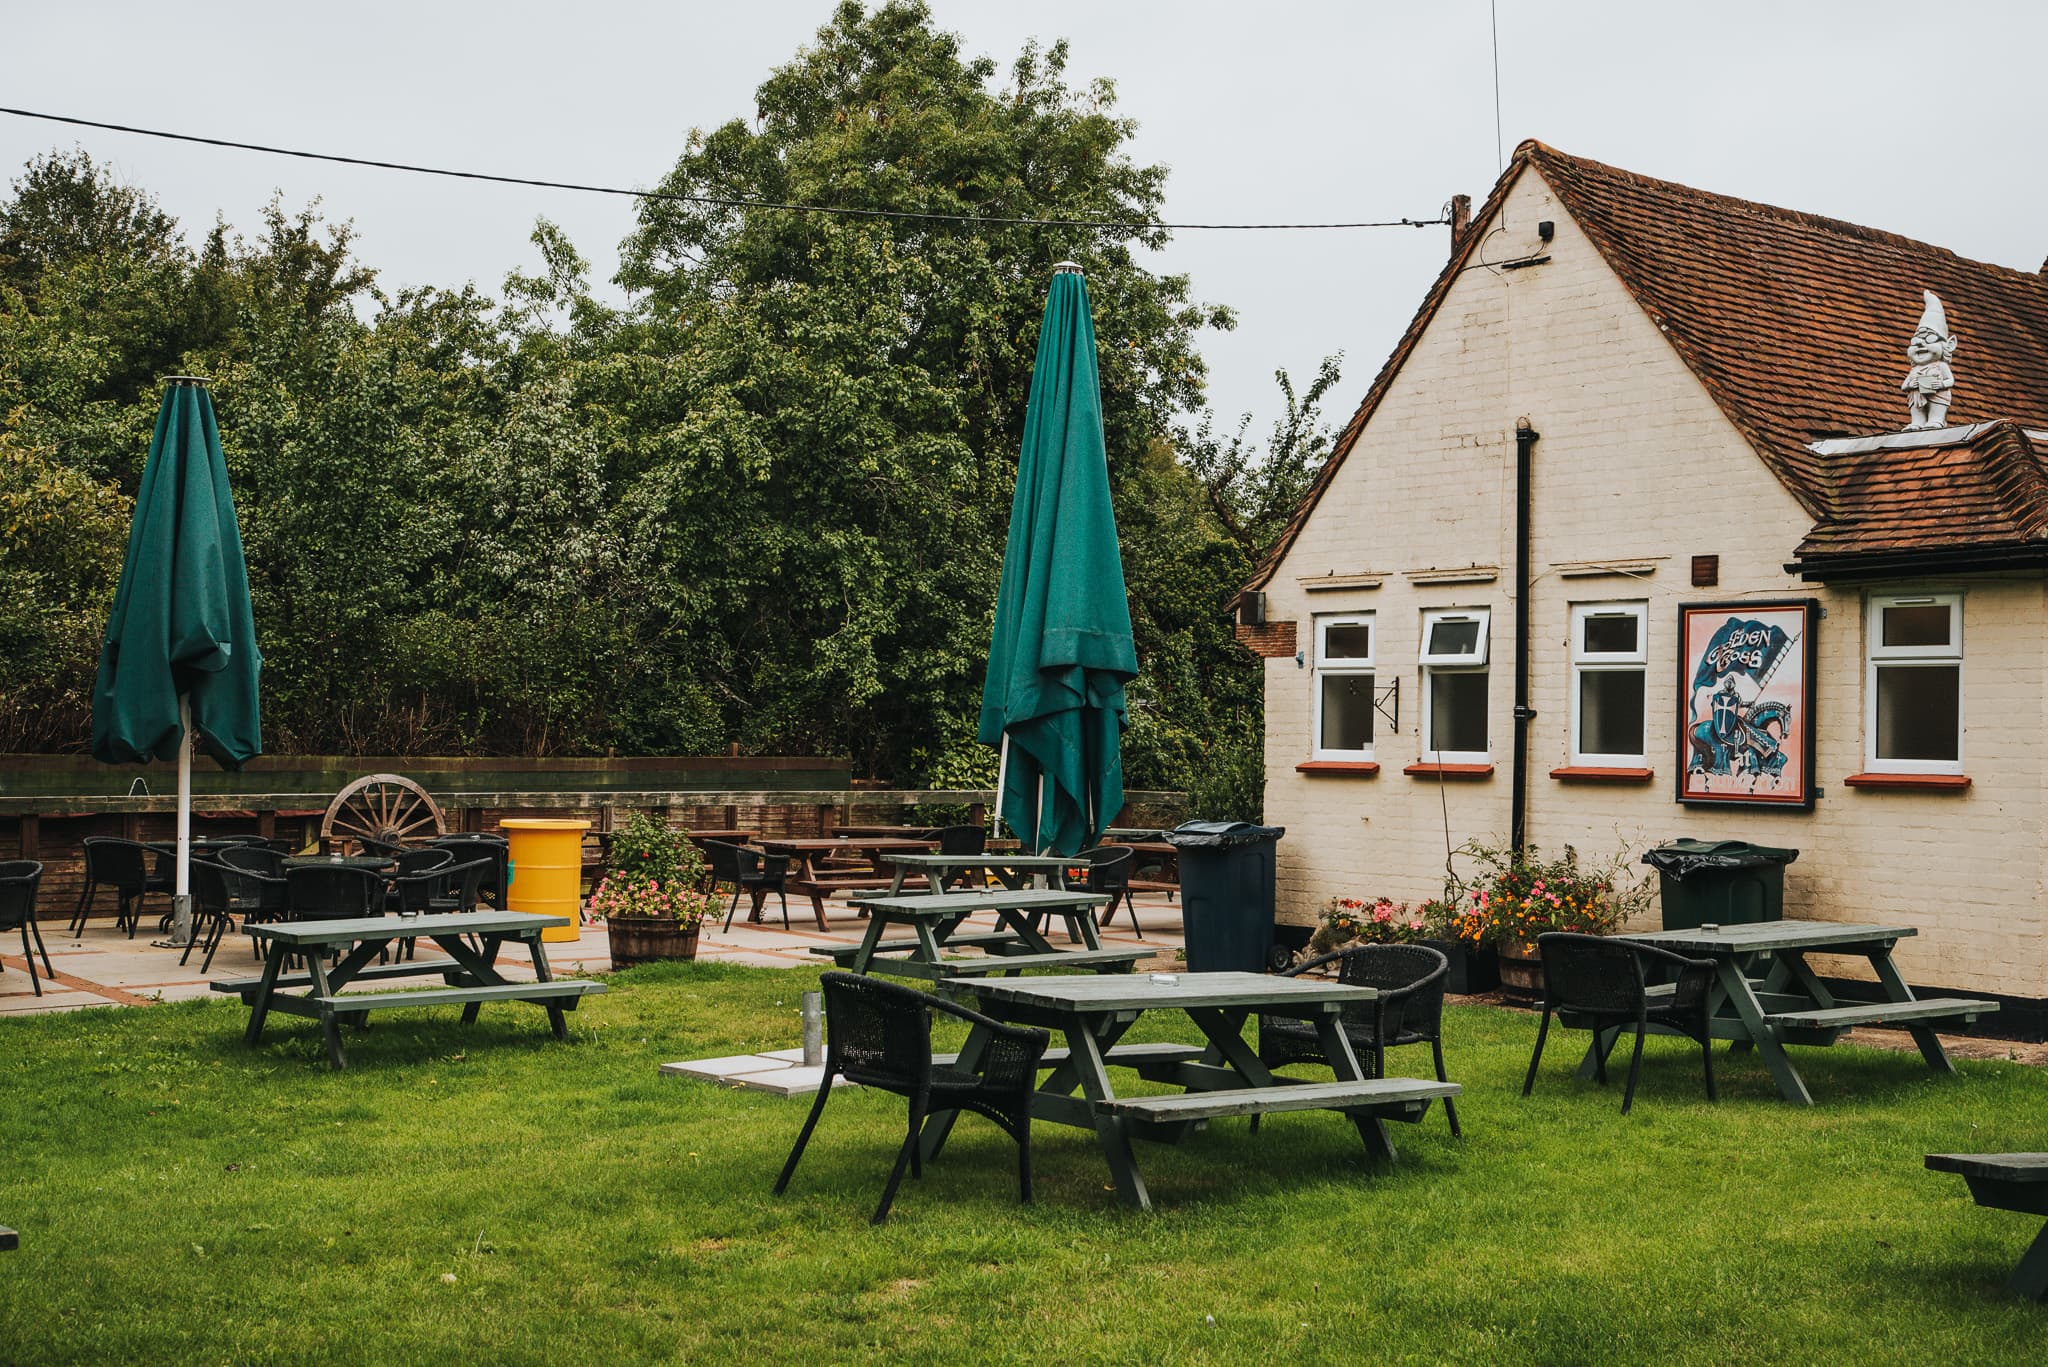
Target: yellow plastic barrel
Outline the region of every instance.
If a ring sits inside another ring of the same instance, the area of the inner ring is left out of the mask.
[[[583,836],[591,824],[584,820],[527,818],[502,820],[501,825],[508,837],[512,876],[508,890],[508,911],[568,917],[569,925],[542,931],[544,942],[568,942],[580,940],[580,893]]]

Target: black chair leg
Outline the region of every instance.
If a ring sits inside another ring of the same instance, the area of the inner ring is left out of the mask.
[[[789,910],[786,897],[786,893],[779,884],[776,889],[780,905],[783,922],[786,931],[790,929]]]
[[[83,887],[71,921],[66,931],[74,938],[82,935],[96,890],[96,883],[88,878]]]
[[[835,1071],[828,1068],[822,1081],[813,1106],[785,1164],[773,1188],[775,1195],[783,1193],[792,1177],[800,1158],[812,1135],[826,1102],[832,1091],[835,1078]]]
[[[1455,1138],[1462,1138],[1462,1132],[1457,1116],[1454,1099],[1446,1096],[1443,1103],[1451,1134]],[[1440,1038],[1432,1038],[1432,1044],[1437,1080],[1441,1082],[1448,1082],[1442,1046]]]
[[[878,1207],[871,1221],[874,1226],[884,1223],[906,1170],[918,1156],[922,1115],[913,1102],[906,1141],[900,1150]]]
[[[1645,1026],[1643,1021],[1637,1020],[1635,1038],[1629,1072],[1626,1084],[1622,1114],[1627,1116],[1632,1105],[1633,1093],[1637,1083],[1644,1042]]]
[[[733,917],[736,911],[740,896],[740,888],[735,882],[732,900],[728,908],[728,912],[721,933],[729,933]]]
[[[209,941],[206,954],[202,964],[202,975],[209,973],[215,955],[220,945],[233,927],[231,919],[224,915],[217,924]]]
[[[1538,1064],[1545,1045],[1551,1014],[1551,1006],[1546,1002],[1539,1027],[1539,1033],[1525,1079],[1523,1097],[1530,1096],[1537,1073]]]
[[[1020,1202],[1029,1205],[1032,1201],[1031,1159],[1032,1153],[1029,1114],[1025,1112],[1018,1135]]]
[[[21,933],[24,950],[24,957],[27,963],[35,996],[41,997],[42,991],[37,973],[34,955],[29,946],[29,920],[24,920],[21,927]]]

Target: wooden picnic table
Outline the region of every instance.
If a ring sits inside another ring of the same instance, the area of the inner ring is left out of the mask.
[[[244,927],[264,948],[264,966],[260,977],[214,981],[210,990],[239,995],[252,1012],[244,1037],[251,1046],[259,1042],[269,1012],[278,1011],[319,1021],[333,1069],[346,1068],[338,1026],[344,1019],[362,1026],[372,1010],[457,1004],[463,1006],[463,1021],[474,1022],[483,1002],[522,1001],[544,1006],[557,1039],[568,1039],[563,1011],[575,1008],[582,996],[606,991],[603,983],[554,979],[542,948],[541,931],[570,924],[566,917],[522,913],[478,912],[292,921]],[[538,982],[510,982],[495,967],[501,946],[512,939],[528,945]],[[340,994],[350,983],[431,976],[443,978],[439,990]],[[381,964],[371,962],[400,940],[430,939],[449,956],[445,961],[411,959]],[[305,971],[287,975],[284,966],[292,956],[303,957]],[[330,951],[342,956],[332,967],[325,960]]]
[[[876,824],[870,825],[848,824],[831,826],[831,834],[836,837],[897,837],[919,839],[936,839],[938,831],[943,827],[896,824]]]
[[[1093,932],[1093,914],[1107,899],[1104,895],[1056,890],[992,888],[938,894],[870,895],[855,900],[869,914],[867,931],[859,946],[816,946],[811,952],[830,958],[850,972],[861,974],[873,969],[899,975],[936,979],[992,972],[1015,973],[1027,968],[1050,967],[1128,972],[1143,950],[1104,950]],[[1057,950],[1039,931],[1033,914],[1064,916],[1083,936],[1085,949]],[[998,923],[994,932],[959,934],[959,928],[969,915],[993,911]],[[975,947],[987,952],[972,959],[946,958],[945,949]],[[915,938],[885,941],[883,936],[890,927],[909,927]]]
[[[875,836],[840,838],[815,837],[799,838],[777,837],[762,838],[759,846],[768,854],[786,856],[796,862],[785,882],[787,893],[810,897],[819,930],[829,929],[824,912],[824,899],[838,892],[878,891],[890,887],[894,879],[879,869],[883,856],[889,853],[931,852],[937,842],[933,840]],[[825,861],[833,858],[866,860],[867,870],[831,868]]]
[[[1712,1038],[1730,1040],[1738,1050],[1753,1047],[1766,1064],[1785,1100],[1811,1106],[1814,1100],[1784,1047],[1789,1044],[1828,1046],[1854,1026],[1896,1023],[1907,1028],[1931,1070],[1950,1074],[1955,1071],[1935,1031],[1934,1021],[1967,1023],[1999,1009],[1995,1001],[1964,998],[1916,998],[1894,964],[1891,951],[1897,940],[1918,934],[1914,927],[1790,919],[1627,935],[1621,938],[1715,961],[1716,981],[1709,994]],[[1815,953],[1862,957],[1871,964],[1881,998],[1837,996],[1805,961]],[[1584,1079],[1595,1075],[1598,1051],[1611,1048],[1620,1026],[1597,1032],[1578,1073]]]
[[[2048,1153],[1985,1153],[1981,1154],[1927,1154],[1924,1161],[1928,1169],[1962,1175],[1977,1206],[2048,1216]],[[2007,1282],[2011,1290],[2029,1300],[2048,1301],[2048,1225],[2043,1225]]]
[[[1213,1118],[1303,1110],[1334,1110],[1351,1118],[1370,1154],[1390,1162],[1397,1156],[1384,1121],[1419,1122],[1431,1101],[1459,1095],[1459,1085],[1427,1079],[1368,1079],[1339,1021],[1343,1008],[1373,1002],[1376,989],[1310,977],[1286,978],[1253,972],[1013,978],[961,981],[947,990],[974,997],[979,1010],[993,1018],[1040,1026],[1065,1037],[1067,1048],[1048,1050],[1040,1065],[1049,1070],[1033,1096],[1032,1119],[1095,1131],[1122,1202],[1137,1209],[1152,1208],[1132,1147],[1135,1139],[1175,1144]],[[1307,1083],[1273,1075],[1244,1037],[1244,1024],[1254,1011],[1312,1021],[1337,1080]],[[1123,1036],[1146,1010],[1185,1011],[1208,1040],[1207,1046],[1170,1044],[1119,1045]],[[1119,1096],[1109,1068],[1132,1067],[1140,1077],[1184,1087],[1182,1094]],[[975,1026],[958,1056],[938,1061],[971,1070],[978,1066],[990,1038],[987,1026]],[[927,1158],[940,1151],[956,1113],[944,1112],[927,1120],[922,1147]]]
[[[1131,867],[1133,876],[1139,868],[1156,866],[1161,877],[1147,879],[1134,876],[1127,881],[1134,891],[1162,891],[1170,894],[1178,893],[1178,848],[1162,838],[1115,840],[1105,837],[1102,843],[1130,849],[1134,852]]]
[[[734,844],[745,844],[753,842],[759,832],[754,828],[733,828],[731,829],[712,829],[690,830],[685,833],[688,839],[694,842],[712,840]]]

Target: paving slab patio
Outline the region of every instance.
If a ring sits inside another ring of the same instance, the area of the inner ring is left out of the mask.
[[[33,995],[25,961],[16,953],[0,953],[0,1017],[110,1006],[138,1006],[210,996],[209,979],[244,976],[257,970],[248,938],[237,935],[218,949],[211,974],[200,972],[201,953],[180,966],[180,949],[161,945],[154,918],[148,915],[133,940],[115,929],[111,918],[91,921],[81,937],[69,936],[61,913],[46,909],[41,926],[57,980],[45,982],[42,997]],[[821,960],[807,951],[814,946],[855,944],[867,924],[847,903],[828,903],[828,931],[818,931],[807,910],[800,924],[792,907],[791,928],[783,928],[778,908],[771,903],[766,923],[750,925],[737,918],[728,932],[718,923],[707,923],[699,941],[699,961],[820,971]],[[1101,931],[1105,947],[1146,948],[1171,961],[1183,945],[1179,903],[1155,892],[1138,898],[1138,916],[1146,934],[1138,939],[1121,910],[1114,925]],[[608,938],[602,925],[582,927],[579,940],[544,944],[551,970],[561,976],[583,976],[612,970]],[[531,980],[532,965],[507,954],[501,966],[509,979]],[[439,950],[424,942],[417,949],[422,958],[441,958]]]

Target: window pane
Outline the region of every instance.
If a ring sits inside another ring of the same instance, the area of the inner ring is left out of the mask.
[[[1960,669],[1954,666],[1893,667],[1878,667],[1876,691],[1876,758],[1892,760],[1958,761]]]
[[[1950,646],[1951,610],[1947,604],[1916,606],[1890,606],[1882,609],[1882,645],[1889,647]]]
[[[1472,655],[1476,653],[1479,639],[1480,622],[1475,619],[1460,620],[1439,620],[1432,623],[1427,653],[1434,655]]]
[[[1590,615],[1584,619],[1583,644],[1582,648],[1586,653],[1607,654],[1633,654],[1638,650],[1639,620],[1634,614]]]
[[[1487,670],[1449,672],[1431,671],[1429,677],[1429,704],[1431,708],[1431,743],[1436,751],[1483,752],[1487,750]]]
[[[1350,624],[1331,624],[1325,630],[1324,659],[1365,659],[1371,656],[1371,625],[1364,623]]]
[[[1322,720],[1319,747],[1326,750],[1366,750],[1373,742],[1373,676],[1369,674],[1327,675],[1322,680]]]
[[[1636,670],[1589,670],[1580,674],[1580,753],[1637,757],[1644,753],[1644,673]]]

